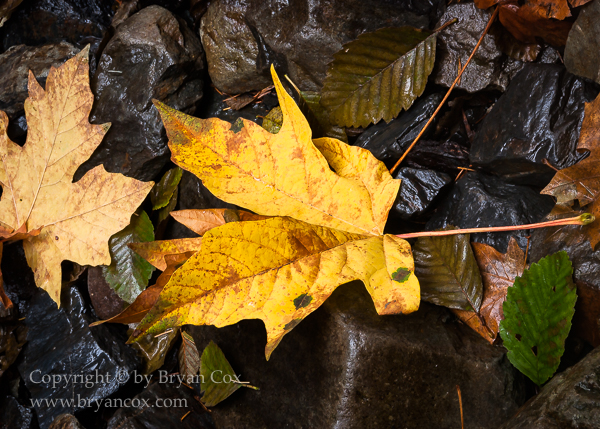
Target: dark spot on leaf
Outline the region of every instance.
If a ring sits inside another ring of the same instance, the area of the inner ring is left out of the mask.
[[[553,292],[556,292],[556,286],[553,286],[552,289]]]
[[[284,329],[289,331],[290,330],[297,326],[301,321],[303,319],[297,318],[299,319],[295,319],[288,323],[284,326]]]
[[[296,309],[303,308],[309,305],[312,300],[312,296],[310,296],[306,294],[301,294],[293,300],[294,305]]]
[[[59,240],[59,237],[57,236],[55,236],[55,240]]]
[[[406,281],[409,277],[411,273],[408,269],[400,267],[392,274],[392,279],[397,282],[402,283]]]
[[[235,133],[237,133],[241,131],[241,130],[244,126],[243,120],[240,118],[238,118],[231,126],[230,131],[232,131]]]
[[[531,349],[534,355],[537,357],[537,346],[533,346]]]
[[[521,341],[522,336],[520,334],[516,334],[515,337],[518,341]]]

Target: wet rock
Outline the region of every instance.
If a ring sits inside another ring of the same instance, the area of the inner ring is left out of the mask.
[[[158,6],[150,6],[133,15],[117,28],[115,34],[104,49],[98,65],[98,69],[91,83],[96,100],[90,118],[93,123],[112,122],[111,127],[100,146],[87,162],[79,169],[76,178],[81,177],[88,170],[102,163],[108,171],[121,173],[142,180],[149,180],[155,177],[166,163],[169,155],[166,135],[158,112],[150,100],[157,99],[178,110],[192,113],[201,97],[203,84],[202,77],[203,64],[201,43],[184,22],[178,19],[165,9]]]
[[[31,70],[43,88],[51,66],[57,67],[61,65],[68,59],[74,56],[79,51],[73,45],[64,42],[35,47],[22,45],[14,46],[0,55],[0,110],[5,111],[9,118],[8,134],[11,139],[20,143],[24,143],[27,128],[24,110],[24,102],[28,95],[27,87],[29,70]]]
[[[424,169],[430,169],[445,173],[451,176],[455,177],[459,171],[458,167],[469,167],[470,163],[469,158],[469,150],[460,144],[449,140],[441,142],[426,140],[419,140],[404,160],[402,165]]]
[[[104,32],[110,24],[113,13],[111,1],[97,0],[29,0],[23,2],[4,26],[0,32],[3,51],[14,45],[23,44],[33,46],[65,41],[75,45],[80,49],[87,44],[102,38]]]
[[[99,319],[104,320],[115,316],[124,310],[129,305],[125,301],[121,299],[105,280],[102,267],[89,267],[87,274],[88,291],[93,308]]]
[[[207,57],[209,73],[214,84],[223,91],[232,94],[261,89],[271,84],[269,65],[275,64],[280,74],[286,73],[303,90],[319,90],[322,85],[328,64],[343,44],[355,39],[359,34],[380,28],[407,25],[422,28],[429,27],[429,19],[426,15],[443,2],[439,1],[421,2],[391,2],[384,0],[375,0],[368,3],[358,0],[309,1],[295,0],[284,2],[273,0],[217,0],[212,2],[201,20],[200,33]]]
[[[597,0],[590,3],[583,8],[572,27],[567,40],[564,53],[564,59],[565,65],[568,71],[574,74],[588,78],[600,83],[600,59],[594,53],[600,49],[600,8],[600,1]]]
[[[432,230],[451,225],[463,228],[517,225],[539,222],[554,206],[553,198],[541,194],[529,187],[510,184],[497,177],[477,172],[466,172],[454,185],[452,192],[442,203],[427,225],[425,229]],[[527,244],[527,237],[531,233],[527,230],[501,233],[485,233],[475,234],[471,236],[472,241],[485,243],[494,247],[502,253],[506,252],[510,237],[514,236],[523,249]]]
[[[245,107],[239,110],[231,109],[224,100],[230,96],[221,94],[211,88],[207,92],[202,104],[198,110],[196,116],[203,118],[211,118],[215,117],[233,123],[239,118],[247,119],[259,123],[260,117],[266,116],[271,109],[279,105],[277,97],[274,93],[269,94],[262,98],[260,103],[251,103]]]
[[[76,417],[70,414],[62,414],[55,418],[55,419],[50,426],[49,429],[85,429],[79,422]]]
[[[431,170],[421,170],[408,167],[404,167],[399,169],[394,178],[402,180],[399,192],[392,208],[392,213],[404,220],[411,220],[421,215],[430,209],[435,200],[442,192],[446,188],[452,183],[452,179],[449,175]]]
[[[13,396],[8,396],[0,399],[0,429],[32,429],[38,427],[34,422],[34,417],[33,412],[30,408],[22,406]]]
[[[441,94],[434,94],[417,101],[410,109],[388,123],[383,121],[370,127],[357,138],[354,145],[367,149],[377,158],[385,163],[389,167],[393,166],[423,128],[439,104],[444,95]],[[436,125],[435,120],[428,128],[422,138],[426,138],[432,135]]]
[[[512,81],[506,92],[502,95],[483,121],[471,148],[471,160],[472,164],[494,174],[500,175],[514,183],[524,183],[539,186],[545,186],[556,172],[541,162],[546,158],[555,168],[563,169],[577,162],[583,156],[575,151],[584,114],[584,104],[594,99],[598,92],[583,80],[565,71],[563,66],[549,64],[528,64]]]
[[[194,398],[195,394],[193,390],[185,386],[158,381],[152,384],[138,395],[131,399],[131,406],[119,408],[108,423],[108,429],[127,428],[161,429],[166,428],[191,429],[215,429],[211,414]]]
[[[59,414],[77,411],[93,405],[95,400],[106,398],[128,381],[130,372],[139,369],[140,363],[134,350],[124,344],[127,338],[115,327],[99,326],[90,328],[89,324],[96,320],[90,315],[82,296],[75,287],[63,289],[60,309],[43,290],[38,289],[29,303],[25,315],[25,323],[29,329],[28,342],[22,350],[22,358],[17,367],[33,400],[54,399],[74,399],[73,405],[59,403],[54,406],[48,406],[42,402],[34,407],[41,427],[46,429]],[[64,379],[69,374],[80,378]]]
[[[484,30],[491,15],[491,10],[478,9],[473,2],[450,5],[438,23],[438,27],[458,17],[458,22],[449,26],[439,34],[437,43],[436,66],[433,72],[435,83],[450,87],[455,79],[459,70],[459,64],[465,64]],[[523,63],[512,59],[503,54],[498,47],[493,36],[488,34],[484,38],[473,59],[463,74],[460,82],[456,87],[472,92],[488,89],[498,89],[504,91],[512,77],[523,67]]]
[[[596,348],[581,361],[574,366],[555,376],[542,388],[540,392],[525,405],[516,416],[501,427],[501,429],[536,429],[581,428],[595,428],[600,427],[600,376],[600,348]]]
[[[463,325],[453,322],[447,310],[423,303],[419,311],[409,315],[379,317],[362,283],[356,282],[339,288],[317,311],[310,315],[283,339],[267,363],[264,356],[266,334],[261,321],[246,321],[219,329],[207,326],[189,327],[199,350],[203,350],[210,340],[215,340],[241,379],[259,387],[260,391],[241,389],[211,410],[217,427],[238,428],[273,427],[302,428],[355,428],[378,427],[426,428],[461,427],[456,385],[460,385],[464,405],[469,403],[469,412],[465,414],[465,427],[495,427],[507,420],[525,399],[520,392],[522,379],[506,358],[502,348],[491,346]]]

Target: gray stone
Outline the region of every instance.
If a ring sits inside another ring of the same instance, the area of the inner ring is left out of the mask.
[[[467,61],[485,28],[491,15],[491,11],[477,8],[473,2],[464,2],[450,5],[438,23],[437,27],[457,17],[459,21],[440,32],[437,43],[436,65],[433,72],[435,83],[450,87],[455,79],[459,71],[459,60],[462,68]],[[484,38],[475,55],[463,74],[459,83],[455,87],[473,92],[485,89],[498,89],[504,91],[512,77],[523,67],[523,63],[512,59],[503,54],[498,47],[493,36],[488,34]]]
[[[373,31],[382,27],[394,27],[406,25],[422,28],[429,27],[429,18],[420,14],[428,13],[439,5],[441,1],[425,2],[416,7],[411,1],[392,2],[385,0],[375,0],[368,2],[357,0],[293,0],[286,2],[275,0],[218,0],[211,3],[201,22],[200,33],[207,57],[209,73],[214,84],[221,90],[233,94],[262,89],[272,83],[268,68],[274,63],[280,74],[286,73],[303,90],[319,90],[324,80],[328,63],[333,60],[333,54],[340,50],[343,44],[355,39],[360,33]]]
[[[592,429],[600,427],[600,348],[596,348],[577,364],[560,374],[554,376],[541,390],[537,395],[533,398],[509,421],[503,425],[500,429]]]
[[[90,118],[93,123],[112,122],[111,127],[101,144],[91,157],[78,171],[76,179],[92,168],[102,163],[108,171],[121,173],[142,180],[152,180],[167,162],[169,155],[166,135],[159,114],[151,100],[157,99],[175,109],[193,114],[202,95],[203,82],[202,78],[203,66],[202,47],[199,39],[184,23],[162,7],[150,6],[133,15],[120,25],[104,49],[91,85],[95,96],[95,103]]]
[[[7,396],[0,398],[0,429],[32,429],[37,427],[37,424],[35,423],[32,409],[21,405],[13,396]]]
[[[595,0],[584,7],[572,27],[569,33],[564,53],[564,62],[568,71],[574,74],[588,78],[600,83],[600,57],[596,54],[600,49],[600,0]]]
[[[460,414],[456,386],[460,385],[465,412],[465,427],[480,428],[494,428],[509,419],[525,399],[522,393],[523,379],[507,360],[503,348],[490,345],[464,325],[455,322],[446,309],[423,303],[419,311],[410,315],[378,316],[363,284],[357,282],[339,287],[326,302],[285,336],[267,363],[264,356],[266,334],[262,322],[253,320],[218,329],[210,326],[188,327],[200,351],[212,340],[220,346],[236,373],[261,390],[240,389],[211,410],[217,427],[228,428],[390,428],[460,428]]]
[[[78,50],[71,44],[63,42],[36,47],[22,45],[14,46],[0,55],[0,110],[5,111],[10,121],[8,131],[9,137],[15,141],[23,143],[27,129],[24,111],[24,102],[28,95],[28,76],[30,69],[43,88],[51,66],[56,67],[61,65],[68,59],[77,54]]]

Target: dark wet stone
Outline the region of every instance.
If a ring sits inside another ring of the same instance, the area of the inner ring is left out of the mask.
[[[79,50],[69,43],[63,42],[36,47],[22,45],[14,46],[0,55],[0,110],[5,111],[9,118],[8,134],[11,139],[20,143],[24,142],[27,128],[24,110],[24,102],[28,95],[27,87],[29,70],[31,70],[43,88],[51,66],[57,67],[61,65],[68,59],[74,56]]]
[[[388,123],[383,121],[370,127],[357,138],[354,145],[367,149],[377,158],[385,163],[390,167],[398,160],[414,139],[423,128],[439,104],[444,95],[441,94],[434,94],[417,101],[410,109]],[[424,138],[431,136],[435,129],[436,122],[434,121],[424,133]]]
[[[217,343],[241,379],[259,387],[259,391],[241,389],[211,410],[217,427],[230,428],[371,428],[375,427],[428,428],[461,427],[456,385],[461,387],[463,404],[469,404],[469,412],[465,414],[465,427],[496,427],[508,419],[525,400],[521,393],[522,378],[507,360],[502,348],[492,346],[465,326],[453,321],[448,310],[423,303],[419,311],[411,315],[378,316],[362,283],[355,283],[341,287],[317,310],[286,335],[267,362],[264,356],[266,335],[262,321],[244,321],[235,325],[218,329],[206,326],[189,328],[200,351],[212,340]]]
[[[477,172],[467,172],[455,183],[451,193],[441,204],[425,228],[429,231],[451,225],[461,228],[519,225],[539,222],[554,207],[554,199],[548,196],[539,194],[535,189],[524,186],[510,184],[497,177]],[[526,248],[529,230],[521,230],[501,233],[480,233],[471,235],[472,241],[484,243],[492,246],[502,253],[506,252],[510,237],[514,236],[522,248]]]
[[[267,95],[261,99],[261,103],[251,103],[245,107],[239,110],[230,109],[224,100],[230,96],[221,94],[212,88],[207,90],[207,94],[197,112],[197,116],[203,118],[211,118],[215,117],[233,123],[239,118],[247,119],[257,123],[262,122],[262,117],[266,116],[271,109],[279,105],[276,94],[272,93]]]
[[[215,426],[210,413],[194,398],[195,392],[187,387],[160,381],[160,377],[157,382],[151,384],[138,395],[131,399],[132,406],[119,408],[108,423],[107,429],[130,428],[159,429],[169,428],[188,429],[214,429]]]
[[[598,92],[582,79],[566,72],[563,66],[547,64],[528,64],[512,81],[506,92],[502,95],[483,121],[471,148],[471,160],[472,164],[494,174],[500,175],[514,183],[530,184],[544,187],[551,179],[556,172],[541,162],[545,157],[555,168],[562,169],[574,164],[583,156],[575,151],[584,114],[584,104],[594,99]]]
[[[139,369],[140,363],[134,350],[125,344],[126,337],[114,328],[103,325],[91,328],[88,325],[95,320],[87,308],[82,296],[75,287],[62,290],[60,310],[46,293],[39,289],[29,302],[25,317],[25,323],[29,329],[28,342],[22,350],[21,358],[18,368],[32,399],[68,399],[75,398],[74,406],[60,405],[50,406],[42,405],[34,406],[41,427],[46,428],[60,414],[84,409],[89,402],[93,405],[95,400],[105,398],[113,393],[128,381],[130,372]],[[53,387],[53,383],[42,382],[42,376],[60,376],[69,374],[81,377],[92,377],[93,382],[86,385],[81,379],[67,381],[63,379]]]
[[[436,65],[432,74],[436,83],[450,87],[455,79],[459,70],[459,62],[464,65],[474,49],[490,18],[492,11],[478,8],[471,2],[450,5],[438,23],[437,27],[457,17],[459,22],[451,25],[441,32],[437,42]],[[503,54],[497,46],[494,37],[487,34],[462,76],[460,83],[455,86],[473,93],[484,89],[494,89],[505,90],[511,78],[523,67],[523,63],[512,59]]]
[[[169,154],[166,135],[160,117],[151,100],[156,99],[180,111],[193,113],[202,95],[202,73],[203,69],[202,48],[200,41],[184,22],[178,19],[165,9],[158,6],[150,6],[133,15],[120,25],[102,53],[96,73],[91,84],[95,97],[95,103],[90,118],[93,123],[112,122],[111,127],[100,146],[92,156],[78,171],[76,178],[81,177],[83,173],[97,165],[103,164],[109,172],[117,172],[142,180],[151,180],[159,173],[168,160]]]
[[[535,397],[530,400],[512,419],[503,425],[500,429],[551,429],[574,428],[596,428],[600,426],[600,348],[596,348],[577,364],[552,378]]]
[[[50,426],[49,429],[85,429],[80,423],[74,415],[68,414],[62,414],[55,418],[55,419]]]
[[[0,429],[30,429],[37,428],[32,409],[21,405],[13,396],[7,396],[0,399]]]
[[[98,0],[25,0],[4,26],[0,33],[3,51],[14,45],[23,44],[33,46],[65,41],[75,45],[80,49],[89,43],[102,38],[104,32],[110,24],[113,13],[112,8],[112,1]]]
[[[469,150],[460,144],[452,141],[441,142],[426,140],[419,140],[404,160],[402,165],[424,169],[431,169],[448,174],[454,177],[461,171],[457,167],[469,167],[470,163],[469,158]]]
[[[422,170],[409,167],[404,167],[399,169],[394,178],[402,180],[400,188],[392,209],[392,213],[404,220],[411,220],[421,215],[429,210],[440,193],[452,183],[452,179],[449,175],[431,170]]]
[[[369,2],[358,0],[316,0],[312,1],[294,0],[289,2],[254,0],[217,0],[212,2],[201,20],[200,33],[206,52],[209,72],[214,84],[223,91],[233,94],[262,89],[272,83],[268,68],[274,63],[280,75],[286,73],[303,90],[319,90],[324,80],[328,63],[333,59],[333,54],[340,50],[343,44],[355,39],[359,34],[383,27],[393,27],[409,25],[419,28],[429,27],[429,14],[443,2],[439,1],[422,2],[414,1],[390,2],[386,0],[376,0]]]
[[[600,49],[600,1],[596,0],[591,2],[582,9],[571,29],[569,33],[564,53],[564,62],[568,71],[574,74],[588,78],[600,83],[600,59],[596,54]]]
[[[102,267],[89,267],[87,272],[88,290],[91,302],[97,317],[102,320],[108,319],[115,316],[124,310],[129,305],[125,301],[121,299],[105,280]]]

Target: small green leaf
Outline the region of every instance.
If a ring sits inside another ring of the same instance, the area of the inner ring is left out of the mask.
[[[383,28],[374,32],[361,34],[357,39],[343,46],[342,50],[334,55],[334,60],[329,66],[322,93],[321,104],[328,109],[332,123],[342,126],[365,127],[371,123],[376,123],[383,119],[387,122],[396,117],[402,109],[407,110],[424,90],[435,61],[436,34],[407,26],[398,28]]]
[[[201,359],[200,367],[201,383],[201,389],[204,393],[201,401],[208,407],[213,406],[219,403],[228,397],[239,388],[243,386],[258,390],[256,387],[240,383],[231,366],[218,346],[212,340],[204,350]]]
[[[166,172],[161,179],[152,189],[150,193],[151,201],[153,205],[153,211],[167,206],[177,188],[182,176],[182,168],[176,167]]]
[[[561,251],[546,257],[535,263],[519,277],[516,278],[513,286],[508,288],[507,296],[503,306],[504,319],[500,324],[500,334],[508,351],[508,358],[515,367],[537,384],[541,385],[551,377],[558,367],[564,351],[565,340],[570,330],[577,295],[575,285],[572,280],[572,265],[566,252]]]
[[[129,225],[121,231],[113,235],[108,242],[111,256],[111,265],[102,269],[106,281],[121,299],[131,304],[135,299],[147,286],[153,271],[154,267],[127,246],[129,243],[154,241],[154,228],[147,214],[143,210],[139,215],[133,214]]]
[[[448,236],[420,237],[416,243],[413,252],[415,263],[415,273],[421,286],[421,296],[422,300],[446,307],[471,311],[479,311],[482,302],[483,292],[482,278],[470,244],[470,234]],[[444,229],[456,229],[452,225]]]
[[[283,123],[283,116],[282,112],[281,107],[278,106],[270,110],[269,113],[263,118],[262,127],[269,132],[276,135],[279,131]]]
[[[163,221],[167,219],[169,215],[176,207],[178,199],[178,188],[176,188],[173,193],[171,198],[169,202],[165,207],[161,208],[158,212],[157,225],[160,225]]]
[[[179,364],[179,373],[187,379],[193,378],[197,374],[200,367],[200,356],[194,340],[192,336],[183,330],[181,333],[182,337],[182,343],[180,347],[178,356]]]

